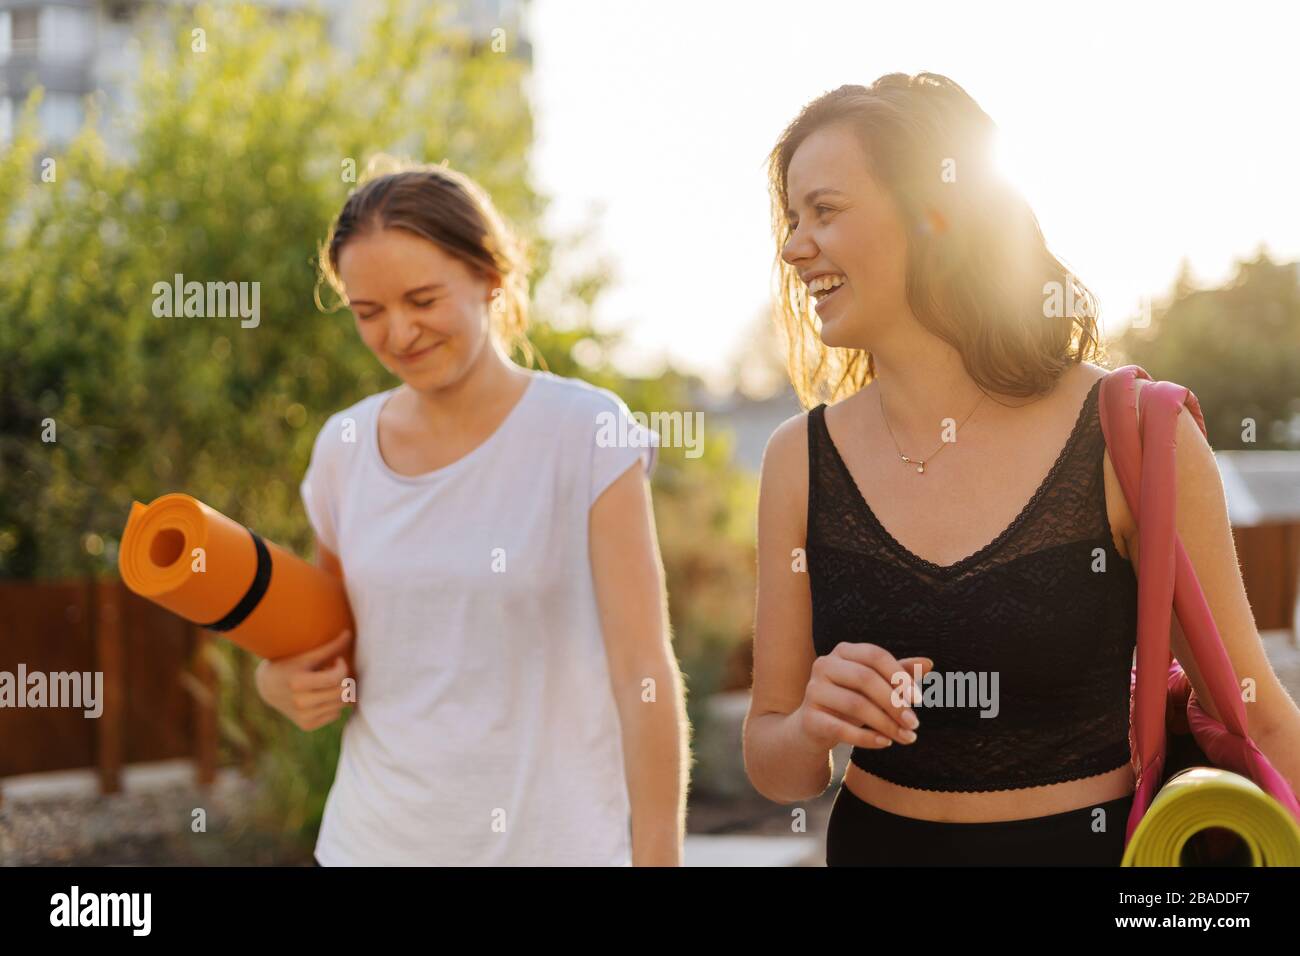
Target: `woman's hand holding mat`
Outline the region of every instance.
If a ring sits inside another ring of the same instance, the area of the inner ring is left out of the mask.
[[[350,630],[321,647],[294,656],[273,661],[263,660],[256,670],[256,683],[259,694],[266,703],[283,714],[302,730],[311,731],[333,722],[340,714],[344,705],[353,702],[345,691],[344,680],[351,675],[344,653],[350,649],[352,636]]]

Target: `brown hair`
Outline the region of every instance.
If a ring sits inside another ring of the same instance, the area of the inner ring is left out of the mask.
[[[497,211],[488,194],[469,177],[445,165],[420,165],[381,154],[370,161],[360,184],[352,190],[329,231],[319,258],[322,275],[342,299],[346,294],[337,272],[339,255],[346,242],[377,229],[399,228],[436,244],[447,253],[463,261],[476,275],[488,279],[493,272],[499,276],[502,294],[492,307],[494,332],[508,349],[514,345],[530,357],[534,354],[525,334],[529,316],[526,247]],[[320,306],[318,281],[316,302]]]
[[[842,124],[862,143],[870,173],[892,197],[907,229],[906,297],[912,312],[926,329],[958,349],[967,372],[984,389],[1023,397],[1043,393],[1070,365],[1101,356],[1096,298],[1048,249],[1036,217],[1023,197],[995,171],[992,154],[996,125],[960,86],[943,75],[893,73],[880,77],[869,87],[845,85],[810,102],[783,133],[768,158],[768,175],[777,252],[775,317],[786,333],[788,368],[792,383],[805,407],[851,395],[875,377],[870,351],[828,348],[820,339],[805,284],[780,255],[789,238],[787,175],[792,155],[811,133],[832,124]],[[1047,316],[1045,283],[1067,297],[1060,315]]]

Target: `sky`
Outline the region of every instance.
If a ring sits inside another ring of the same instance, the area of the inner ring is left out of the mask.
[[[1103,332],[1113,334],[1140,310],[1143,299],[1166,294],[1185,257],[1198,284],[1215,285],[1231,276],[1235,259],[1252,259],[1262,244],[1276,260],[1300,259],[1300,60],[1293,46],[1300,9],[1270,3],[1030,3],[720,2],[704,0],[534,0],[527,12],[535,59],[529,94],[535,110],[534,184],[553,199],[546,226],[554,235],[594,224],[592,251],[612,263],[615,281],[597,303],[597,324],[627,336],[616,362],[629,374],[655,374],[667,363],[718,381],[769,306],[774,253],[764,162],[781,131],[809,100],[844,83],[868,84],[885,72],[944,73],[964,87],[999,126],[1003,167],[1031,203],[1051,248],[1100,298]]]

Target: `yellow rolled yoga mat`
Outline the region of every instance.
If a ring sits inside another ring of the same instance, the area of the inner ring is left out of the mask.
[[[1218,768],[1194,767],[1176,774],[1159,790],[1134,832],[1120,865],[1177,867],[1187,865],[1184,853],[1189,841],[1198,833],[1211,828],[1219,828],[1214,835],[1219,845],[1232,844],[1239,854],[1241,866],[1300,866],[1300,826],[1281,804],[1244,776]],[[1216,863],[1217,859],[1197,862]]]
[[[118,563],[122,579],[130,590],[194,623],[217,632],[261,657],[273,659],[294,655],[325,644],[353,625],[345,589],[337,577],[303,560],[188,495],[176,493],[161,496],[147,506],[134,501],[120,545]],[[345,658],[354,674],[351,644]]]

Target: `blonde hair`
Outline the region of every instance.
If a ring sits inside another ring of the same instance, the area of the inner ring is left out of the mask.
[[[360,182],[351,192],[332,225],[318,257],[322,274],[342,300],[346,294],[337,272],[339,255],[346,242],[379,229],[401,229],[432,242],[467,265],[479,277],[499,276],[502,295],[492,306],[493,330],[506,348],[517,347],[530,359],[535,355],[527,337],[528,313],[527,246],[499,214],[487,193],[472,179],[445,164],[419,164],[380,154],[371,160]],[[316,304],[320,305],[318,280]]]
[[[908,233],[906,295],[910,309],[925,328],[957,349],[968,374],[986,390],[1025,397],[1045,392],[1070,365],[1101,356],[1096,297],[1051,253],[1029,204],[994,170],[992,154],[996,125],[961,87],[943,75],[894,73],[880,77],[869,87],[845,85],[810,102],[787,128],[768,157],[768,176],[776,247],[774,318],[786,335],[788,373],[804,407],[845,397],[866,385],[875,375],[870,351],[828,348],[821,340],[805,284],[780,255],[789,238],[787,178],[790,161],[799,145],[813,132],[836,123],[851,131],[862,145],[871,174],[893,198]],[[1060,316],[1046,316],[1045,284],[1056,283],[1066,304]],[[939,171],[954,162],[961,175],[945,183]]]

